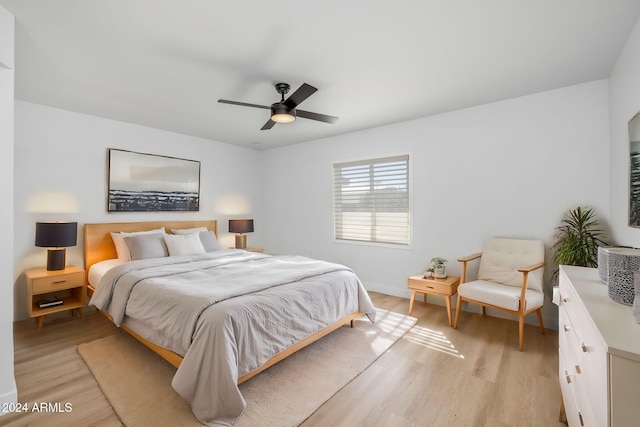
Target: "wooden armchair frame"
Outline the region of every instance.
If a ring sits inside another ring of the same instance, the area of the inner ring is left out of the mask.
[[[458,292],[454,328],[457,329],[459,317],[463,301],[466,301],[481,305],[482,309],[482,315],[486,314],[485,308],[488,307],[514,314],[518,317],[519,325],[519,350],[523,351],[524,333],[524,317],[534,311],[536,312],[540,328],[543,335],[545,334],[540,307],[527,310],[525,307],[527,284],[528,286],[528,277],[529,273],[545,266],[547,262],[541,262],[524,268],[518,269],[523,275],[521,288],[519,310],[510,310],[505,308],[463,297]],[[482,256],[482,252],[458,259],[458,261],[462,263],[462,267],[460,281],[460,285],[466,282],[467,263],[474,260],[478,259]]]

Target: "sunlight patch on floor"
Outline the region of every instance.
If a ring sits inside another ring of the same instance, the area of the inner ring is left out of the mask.
[[[443,332],[437,331],[431,329],[416,325],[403,337],[413,343],[462,359],[465,357],[458,352],[454,345],[449,340]]]
[[[378,335],[381,333],[386,335],[374,337],[370,344],[373,349],[380,347],[388,347],[390,341],[394,341],[398,339],[414,326],[417,320],[410,316],[381,309],[377,309],[375,321],[376,328],[374,330],[366,332],[366,336],[373,336]]]

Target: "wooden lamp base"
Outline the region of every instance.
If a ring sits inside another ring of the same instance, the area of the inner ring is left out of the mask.
[[[246,242],[247,244],[246,234],[236,234],[235,239],[235,248],[238,249],[246,249]]]

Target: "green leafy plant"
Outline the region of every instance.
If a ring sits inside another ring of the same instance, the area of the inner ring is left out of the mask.
[[[443,264],[447,262],[447,260],[443,258],[439,258],[439,257],[437,258],[432,258],[430,262],[431,262],[433,266]]]
[[[606,234],[596,217],[596,215],[592,208],[586,207],[577,207],[564,214],[561,225],[556,228],[556,241],[552,248],[554,249],[554,260],[557,265],[568,265],[590,267],[597,267],[598,261],[597,257],[598,247],[608,245],[605,240]],[[559,271],[555,270],[552,276],[557,277]]]

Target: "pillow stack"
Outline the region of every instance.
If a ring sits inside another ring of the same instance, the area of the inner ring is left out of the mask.
[[[183,256],[194,255],[221,250],[223,249],[213,232],[209,231],[206,227],[202,227],[187,229],[171,229],[172,234],[167,234],[163,227],[158,229],[148,231],[111,233],[112,238],[118,255],[118,259],[125,261],[139,260],[172,256]]]

